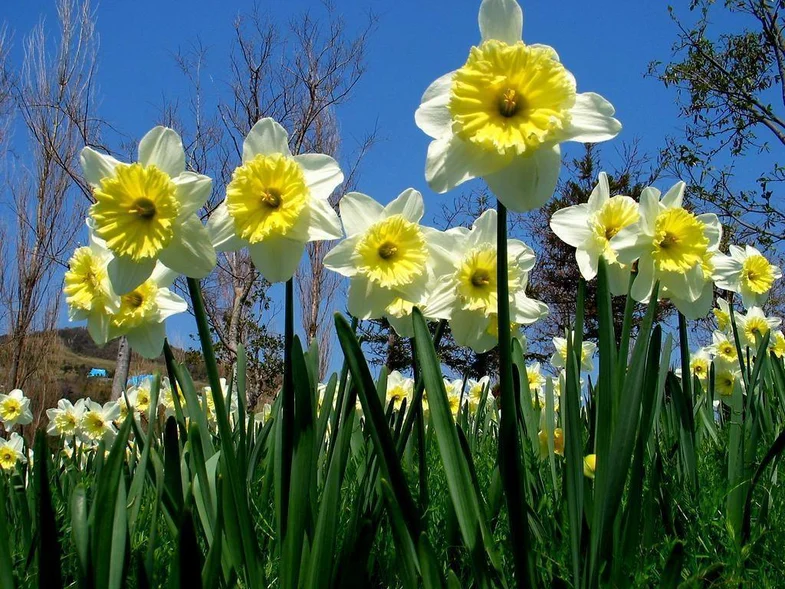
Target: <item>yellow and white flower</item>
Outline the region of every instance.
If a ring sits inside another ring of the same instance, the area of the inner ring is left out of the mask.
[[[480,44],[472,48],[466,63],[462,67],[439,78],[428,87],[415,114],[416,124],[433,139],[429,147],[426,162],[426,178],[433,191],[443,193],[471,179],[481,177],[504,205],[513,211],[526,211],[539,207],[551,197],[556,187],[561,161],[559,143],[566,141],[595,143],[611,139],[619,133],[621,125],[614,117],[614,108],[607,100],[594,93],[577,93],[575,77],[562,65],[554,48],[537,44],[527,45],[522,40],[523,15],[520,6],[513,0],[483,0],[479,12]]]
[[[691,374],[698,378],[700,382],[705,382],[708,378],[712,361],[711,347],[703,347],[698,350],[690,354],[690,370]],[[680,378],[682,377],[682,369],[680,368],[675,371],[676,376]]]
[[[68,438],[76,436],[78,433],[84,409],[83,405],[78,403],[74,405],[67,399],[60,399],[56,408],[47,409],[46,413],[49,421],[46,431],[48,435]]]
[[[567,339],[560,337],[554,337],[553,340],[555,351],[551,358],[551,364],[557,368],[566,368],[567,356]],[[587,372],[593,371],[593,357],[597,347],[595,343],[590,341],[583,341],[582,344],[580,362],[580,370]]]
[[[30,407],[30,401],[20,389],[14,389],[6,394],[0,394],[0,420],[6,430],[11,430],[18,425],[25,425],[30,424],[33,420],[33,416]]]
[[[467,396],[470,410],[473,414],[477,409],[482,398],[484,391],[487,390],[490,395],[490,376],[483,376],[478,380],[468,379],[466,386]]]
[[[63,292],[66,296],[70,321],[87,321],[87,330],[96,342],[108,340],[110,325],[109,317],[120,309],[120,300],[111,285],[107,269],[113,257],[103,241],[95,237],[92,227],[92,222],[88,220],[89,245],[77,248],[68,263],[69,269],[65,272]]]
[[[769,347],[770,351],[774,353],[777,358],[781,358],[785,357],[785,336],[782,331],[778,330],[773,332],[770,338],[770,342]]]
[[[661,298],[670,298],[680,311],[689,318],[705,315],[711,307],[711,275],[713,270],[711,260],[718,247],[722,231],[718,218],[713,214],[695,215],[682,207],[685,184],[679,181],[660,200],[660,192],[652,187],[645,188],[640,196],[640,221],[621,230],[611,241],[611,246],[617,251],[619,262],[626,264],[637,262],[637,275],[631,289],[632,298],[640,302],[648,303],[655,282],[659,280]]]
[[[444,378],[443,380],[449,406],[453,417],[457,417],[460,411],[462,405],[466,400],[464,396],[464,384],[462,379],[458,379],[452,380]]]
[[[152,378],[145,378],[138,384],[129,388],[126,393],[128,400],[133,407],[135,412],[142,415],[148,416],[152,400]]]
[[[743,382],[741,379],[741,374],[738,363],[729,363],[719,358],[714,358],[714,365],[715,370],[714,377],[714,381],[715,393],[726,398],[732,395],[737,382],[743,387]]]
[[[427,315],[427,300],[436,277],[448,271],[450,265],[442,232],[419,225],[424,213],[423,199],[420,192],[409,188],[384,207],[367,195],[355,192],[347,194],[339,203],[342,223],[347,237],[324,257],[324,266],[349,278],[348,311],[358,319],[374,319],[386,316],[401,337],[410,337],[414,334],[411,319],[412,308],[416,305]]]
[[[106,268],[114,290],[119,294],[128,293],[146,281],[152,273],[158,261],[175,272],[194,278],[203,278],[211,272],[216,263],[216,256],[208,235],[197,214],[210,195],[212,180],[208,177],[185,170],[185,155],[180,137],[174,130],[158,126],[147,133],[139,143],[138,162],[127,164],[87,147],[82,150],[80,160],[86,179],[92,185],[95,202],[88,211],[94,231],[105,243],[114,256]]]
[[[255,412],[254,416],[254,420],[256,424],[264,425],[269,419],[272,413],[272,407],[270,403],[265,403],[260,411]]]
[[[742,346],[749,346],[752,353],[756,353],[758,346],[757,339],[766,335],[770,330],[779,326],[782,322],[781,318],[769,317],[765,315],[760,307],[752,306],[745,315],[737,317],[737,324]]]
[[[235,251],[247,247],[254,263],[262,275],[272,283],[287,281],[293,276],[301,259],[307,242],[338,239],[342,236],[340,222],[328,199],[344,177],[336,161],[327,155],[319,154],[292,155],[288,145],[288,135],[285,129],[271,118],[264,118],[257,122],[246,137],[243,146],[242,165],[235,169],[231,181],[226,189],[226,199],[217,208],[208,220],[208,228],[215,248],[219,251]]]
[[[120,408],[116,402],[108,402],[102,406],[98,403],[88,398],[79,400],[83,402],[83,412],[79,432],[83,442],[87,444],[97,445],[101,440],[108,444],[113,441],[117,433],[114,423],[120,416]]]
[[[720,331],[725,332],[732,330],[730,306],[724,298],[717,296],[716,301],[718,306],[712,310],[714,316],[717,323],[717,326]]]
[[[26,463],[27,460],[24,449],[24,439],[17,433],[12,433],[8,439],[0,439],[0,468],[4,471],[13,471],[18,463]]]
[[[475,352],[482,353],[494,347],[498,343],[497,296],[497,215],[495,210],[487,210],[474,223],[471,230],[460,228],[443,233],[444,242],[452,241],[445,248],[451,264],[450,272],[444,276],[434,290],[428,302],[428,312],[431,317],[449,320],[453,337],[459,345],[471,347]],[[515,325],[528,325],[547,315],[548,309],[545,303],[529,298],[526,294],[529,273],[534,265],[535,257],[533,251],[521,241],[511,239],[507,241],[510,318]]]
[[[387,377],[386,404],[393,403],[394,410],[399,410],[405,398],[408,404],[412,401],[414,390],[414,383],[413,379],[404,376],[398,371],[391,371]]]
[[[604,258],[608,266],[608,275],[611,292],[618,295],[627,293],[631,266],[619,264],[617,253],[611,245],[611,239],[623,229],[639,221],[638,204],[629,196],[619,195],[611,197],[607,175],[601,171],[598,181],[587,202],[561,209],[552,215],[549,226],[561,240],[576,249],[575,257],[581,273],[585,280],[591,280],[597,275],[599,258]]]
[[[738,363],[738,355],[736,346],[734,340],[726,332],[718,331],[714,331],[712,335],[712,343],[708,350],[716,357],[726,363]]]
[[[729,245],[729,256],[720,253],[716,254],[712,260],[714,267],[714,280],[718,288],[741,294],[743,305],[747,308],[764,305],[774,282],[782,277],[781,269],[770,262],[755,248],[748,245],[743,249],[734,245]]]

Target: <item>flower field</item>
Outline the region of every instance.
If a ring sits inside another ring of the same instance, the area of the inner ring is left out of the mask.
[[[467,225],[440,230],[421,224],[431,203],[410,187],[385,205],[362,192],[347,192],[334,207],[329,199],[346,178],[335,158],[294,150],[289,132],[271,117],[260,117],[242,142],[242,158],[221,190],[224,199],[204,223],[200,214],[213,188],[213,178],[188,170],[182,138],[172,128],[157,126],[140,139],[136,161],[124,162],[89,146],[80,151],[81,168],[94,198],[85,221],[89,239],[71,255],[63,286],[70,321],[83,322],[98,345],[124,336],[133,351],[146,358],[165,357],[166,371],[128,386],[117,401],[61,400],[46,411],[46,426],[32,433],[31,400],[18,388],[0,396],[0,587],[285,587],[785,587],[785,498],[777,469],[785,446],[785,341],[780,320],[762,310],[783,273],[754,246],[730,244],[717,215],[692,209],[681,180],[665,191],[646,186],[638,198],[612,192],[608,174],[601,172],[587,201],[557,210],[546,227],[572,249],[581,277],[570,327],[554,336],[550,362],[535,362],[527,349],[527,328],[549,315],[548,301],[535,298],[529,284],[539,253],[511,235],[508,214],[536,210],[553,198],[561,167],[561,144],[611,142],[622,129],[612,105],[596,92],[577,92],[577,81],[550,46],[523,42],[523,13],[516,0],[482,0],[478,16],[480,39],[457,69],[439,77],[425,91],[413,122],[432,139],[425,156],[425,179],[432,190],[444,194],[472,179],[482,179],[498,201]],[[256,270],[271,284],[283,283],[284,335],[283,384],[272,402],[249,408],[249,358],[241,343],[231,367],[218,361],[202,286],[222,256],[246,250]],[[295,334],[295,274],[308,246],[330,242],[323,266],[347,282],[346,313],[335,313],[333,336],[341,348],[337,371],[322,380],[319,344]],[[411,376],[373,365],[362,345],[361,322],[383,319],[412,347]],[[166,320],[192,311],[208,385],[197,384],[167,342]],[[477,379],[449,373],[440,357],[447,331],[456,345],[481,354],[497,349],[499,367]],[[711,343],[695,348],[689,327],[696,321],[711,325]],[[676,308],[671,320],[657,320],[661,303]],[[621,323],[613,315],[614,296],[625,302]],[[596,289],[596,309],[585,304],[588,288]],[[585,339],[589,319],[598,326],[596,339]]]

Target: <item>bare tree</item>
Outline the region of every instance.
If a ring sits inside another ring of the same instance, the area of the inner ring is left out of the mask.
[[[15,260],[6,260],[6,268],[13,268],[0,287],[2,302],[9,311],[11,359],[7,379],[8,387],[22,386],[40,361],[40,354],[25,354],[30,334],[37,329],[53,328],[56,314],[46,313],[54,298],[59,302],[61,281],[57,272],[69,255],[82,224],[89,189],[80,175],[77,156],[83,144],[92,142],[97,123],[92,113],[96,42],[93,13],[87,0],[59,0],[57,6],[59,34],[52,47],[43,23],[39,23],[24,41],[24,59],[20,72],[4,72],[10,78],[11,99],[27,136],[28,149],[14,153],[3,199],[15,218],[14,245],[8,252]]]
[[[162,114],[164,121],[178,129],[183,136],[190,168],[215,178],[214,193],[204,212],[206,217],[223,197],[223,190],[241,157],[243,138],[260,118],[273,117],[289,131],[290,148],[293,153],[318,152],[333,156],[341,161],[347,180],[339,190],[344,191],[356,181],[361,159],[373,142],[374,132],[362,139],[350,157],[342,157],[342,139],[334,108],[348,101],[365,71],[365,52],[368,38],[376,21],[370,16],[366,27],[353,36],[328,1],[324,20],[316,19],[307,13],[291,21],[288,30],[264,16],[258,5],[236,19],[234,26],[234,41],[229,58],[228,96],[212,108],[206,105],[202,89],[207,53],[199,41],[176,57],[179,66],[190,82],[191,92],[186,102],[168,101]],[[258,331],[270,324],[269,315],[275,311],[266,295],[268,285],[260,276],[245,251],[219,255],[218,268],[204,285],[206,305],[218,343],[226,351],[225,362],[234,362],[240,341],[247,345],[252,338],[275,344],[274,334]],[[319,340],[323,369],[329,356],[329,335],[326,328],[329,311],[340,283],[323,269],[322,260],[330,245],[309,244],[306,262],[297,277],[304,331],[309,341]],[[253,405],[261,389],[276,390],[278,382],[249,386],[248,405]],[[330,201],[335,205],[341,194],[337,192]],[[261,313],[268,314],[262,322]]]

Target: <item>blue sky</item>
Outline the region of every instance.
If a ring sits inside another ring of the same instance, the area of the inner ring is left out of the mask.
[[[347,148],[376,125],[382,139],[365,159],[359,189],[385,203],[409,185],[421,190],[432,213],[451,195],[435,195],[426,188],[423,170],[428,139],[414,124],[413,116],[425,87],[437,77],[463,64],[470,46],[478,41],[477,12],[479,1],[457,0],[335,0],[336,10],[345,17],[349,30],[359,30],[365,23],[369,9],[379,17],[378,26],[370,41],[367,59],[368,70],[351,101],[337,112]],[[564,0],[558,3],[536,1],[524,2],[524,40],[529,43],[544,43],[555,47],[564,63],[576,75],[579,91],[597,91],[613,103],[625,128],[617,140],[602,149],[610,157],[623,141],[639,139],[642,151],[654,154],[668,134],[678,133],[679,121],[673,94],[655,80],[643,76],[651,59],[667,60],[676,31],[664,1]],[[97,7],[97,30],[100,36],[99,73],[100,115],[129,138],[139,138],[156,123],[163,101],[186,97],[186,85],[172,58],[179,48],[186,48],[198,37],[209,50],[209,78],[204,79],[208,93],[222,93],[233,19],[252,4],[247,1],[193,0],[187,3],[165,0],[105,1]],[[20,40],[43,15],[51,29],[56,23],[54,0],[4,0],[0,16],[15,33],[15,59],[21,59]],[[282,26],[307,9],[316,17],[324,12],[317,0],[260,1],[260,7]],[[178,335],[192,330],[189,317],[170,326]],[[579,153],[579,145],[567,148],[566,157]]]

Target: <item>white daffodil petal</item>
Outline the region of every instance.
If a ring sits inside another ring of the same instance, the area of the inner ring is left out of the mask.
[[[452,71],[436,79],[426,90],[422,97],[420,105],[415,113],[415,122],[421,130],[434,139],[438,139],[450,134],[452,123],[452,117],[448,107],[453,76],[456,71]]]
[[[114,257],[107,266],[107,270],[112,287],[118,295],[126,294],[132,291],[150,277],[156,264],[156,259],[146,259],[139,262],[135,262],[126,257]]]
[[[661,204],[667,208],[673,208],[682,207],[684,193],[687,185],[682,181],[679,181],[671,187],[668,191],[660,200]]]
[[[327,200],[317,199],[312,198],[310,202],[310,214],[308,220],[307,241],[333,240],[343,238],[343,232],[338,215]]]
[[[608,275],[609,285],[612,295],[617,296],[626,295],[629,289],[629,284],[631,272],[629,266],[625,266],[615,263],[608,265]]]
[[[654,284],[654,261],[650,258],[640,260],[638,267],[638,273],[632,286],[631,293],[632,298],[638,302],[647,303],[651,294]]]
[[[402,317],[397,317],[389,315],[384,316],[388,322],[393,328],[398,336],[404,338],[410,338],[414,336],[414,328],[412,315],[406,315]]]
[[[497,338],[488,332],[490,324],[490,319],[480,312],[473,312],[460,309],[455,309],[450,322],[450,329],[455,340],[459,345],[469,347],[477,353],[483,353],[493,348],[497,343]]]
[[[210,177],[192,172],[187,171],[172,179],[177,188],[177,199],[180,204],[180,209],[179,218],[182,219],[197,212],[205,203],[210,196],[212,185],[212,180]]]
[[[216,254],[207,230],[194,214],[183,220],[181,224],[176,230],[172,242],[160,254],[160,261],[169,268],[188,277],[200,279],[205,277],[212,271],[216,264]]]
[[[522,11],[516,0],[483,0],[480,7],[478,19],[482,42],[494,39],[512,45],[516,43],[522,39],[523,17]]]
[[[355,256],[355,249],[359,237],[357,236],[346,239],[337,244],[334,248],[327,253],[323,260],[323,263],[325,267],[344,276],[351,277],[357,274],[358,270],[356,265]]]
[[[396,296],[392,291],[377,286],[372,283],[363,276],[358,275],[350,281],[348,297],[348,309],[351,314],[359,319],[372,319],[379,318],[383,316],[387,307],[392,303]]]
[[[288,134],[282,126],[271,118],[262,118],[254,125],[245,139],[243,145],[243,152],[242,161],[244,165],[258,154],[267,155],[279,153],[288,156],[292,156],[288,146]]]
[[[497,234],[497,212],[493,209],[488,209],[481,214],[474,222],[472,228],[467,244],[469,248],[477,247],[486,244],[496,244]]]
[[[610,199],[610,191],[608,177],[605,172],[600,172],[598,176],[598,183],[593,189],[587,202],[588,208],[592,211],[597,211]]]
[[[300,166],[304,174],[306,183],[311,193],[311,198],[326,200],[344,180],[344,176],[338,164],[332,157],[321,154],[310,153],[296,156],[293,158]]]
[[[504,205],[513,212],[524,212],[538,208],[550,199],[555,190],[559,175],[561,164],[560,147],[556,145],[549,148],[545,147],[538,149],[532,156],[516,158],[510,165],[495,173],[483,177],[491,190]]]
[[[428,148],[425,173],[426,179],[431,189],[438,193],[444,193],[471,179],[488,175],[498,171],[510,160],[498,155],[481,150],[463,141],[455,136],[449,136],[432,141]]]
[[[91,312],[88,318],[87,326],[88,332],[97,345],[104,345],[109,339],[110,321],[111,318],[108,314],[100,312]]]
[[[283,237],[271,236],[261,242],[248,246],[253,261],[262,276],[272,283],[284,282],[292,278],[298,267],[305,249],[305,243],[291,240]]]
[[[116,166],[123,163],[108,155],[102,154],[89,147],[84,147],[80,154],[80,163],[86,180],[92,185],[96,186],[100,184],[102,179],[106,177],[110,177],[114,175]]]
[[[178,275],[178,273],[161,263],[157,263],[150,277],[158,286],[160,288],[168,288],[173,284]]]
[[[588,143],[595,143],[609,140],[615,137],[622,129],[621,123],[613,117],[615,110],[611,103],[596,93],[588,92],[577,95],[575,104],[570,112],[571,117],[569,125],[565,130],[566,140]]]
[[[210,236],[210,239],[215,249],[222,252],[240,250],[248,244],[244,241],[236,236],[234,222],[229,213],[224,201],[216,208],[210,216],[207,223],[207,230]]]
[[[528,297],[522,292],[515,294],[515,305],[511,307],[511,320],[516,323],[523,325],[529,325],[543,318],[548,315],[549,309],[545,303]]]
[[[175,314],[186,312],[188,308],[187,302],[184,299],[167,288],[160,288],[156,296],[156,302],[159,312],[158,319],[162,322],[171,316]]]
[[[592,280],[597,275],[599,258],[599,254],[593,254],[584,249],[580,248],[576,250],[575,256],[577,264],[582,275],[585,280]]]
[[[126,335],[130,348],[142,356],[149,359],[154,359],[161,355],[166,334],[165,323],[157,323],[155,324],[149,324],[130,331]]]
[[[554,233],[563,241],[569,245],[576,248],[582,245],[590,237],[592,233],[588,223],[588,219],[590,214],[589,205],[585,203],[582,203],[577,205],[558,210],[552,216],[550,222],[550,226]]]
[[[165,127],[157,126],[146,134],[139,143],[139,162],[145,166],[154,165],[172,178],[176,177],[185,171],[185,154],[180,136],[172,129]]]
[[[358,192],[350,192],[343,197],[339,203],[339,209],[345,232],[348,238],[363,233],[378,219],[382,216],[384,207],[369,196]]]
[[[412,188],[408,188],[386,206],[383,210],[388,217],[397,214],[403,216],[405,219],[414,223],[419,223],[424,214],[424,207],[422,194],[418,191]]]

